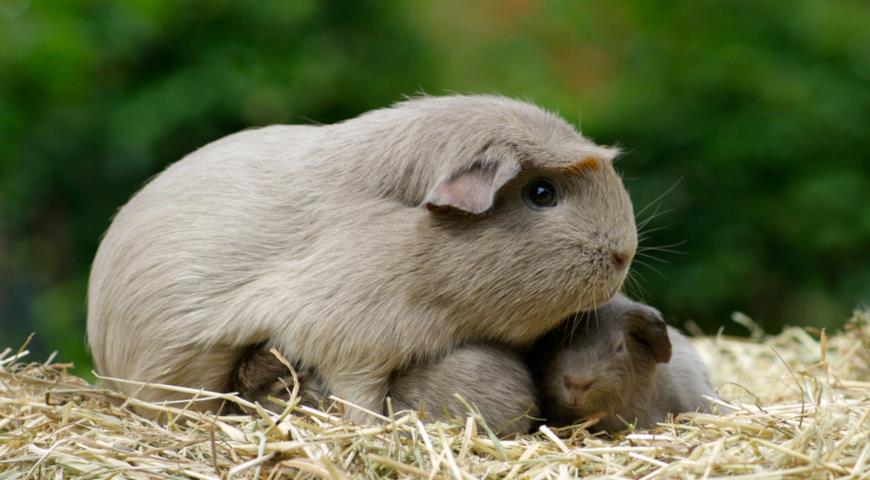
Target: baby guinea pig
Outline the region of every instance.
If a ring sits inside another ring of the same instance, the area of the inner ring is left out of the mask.
[[[273,355],[266,344],[258,344],[249,348],[244,354],[236,367],[230,374],[229,390],[238,393],[240,397],[251,402],[259,403],[263,407],[276,413],[282,413],[284,407],[269,400],[269,397],[289,401],[294,383],[293,376],[286,366]],[[301,405],[324,409],[328,403],[329,392],[315,370],[303,368],[298,363],[293,366],[299,386],[298,394]],[[230,404],[231,409],[249,413],[245,408]]]
[[[635,302],[620,294],[603,307],[566,322],[538,342],[530,357],[538,386],[543,415],[550,424],[565,425],[574,423],[581,418],[603,414],[598,423],[590,428],[612,432],[623,430],[633,422],[639,428],[649,428],[664,420],[668,414],[710,410],[710,403],[704,396],[715,397],[707,369],[702,360],[682,334],[666,325],[660,313],[654,308]]]
[[[470,344],[459,347],[440,359],[416,364],[394,374],[391,383],[390,395],[394,411],[411,410],[423,411],[428,420],[446,420],[466,417],[469,409],[453,394],[457,394],[477,409],[488,426],[499,435],[522,434],[529,432],[533,418],[539,414],[533,383],[527,366],[517,354],[500,346],[481,344]],[[285,366],[263,345],[257,345],[247,352],[231,375],[231,390],[238,392],[241,397],[278,413],[284,408],[269,400],[269,396],[287,401],[293,386],[292,376]],[[302,405],[323,408],[328,404],[331,393],[314,370],[296,368],[300,400]]]

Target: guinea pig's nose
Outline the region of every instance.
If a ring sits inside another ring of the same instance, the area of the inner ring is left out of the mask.
[[[612,250],[611,253],[611,259],[612,263],[616,269],[621,270],[626,268],[630,262],[633,256],[633,252],[628,250]]]
[[[581,377],[574,375],[568,374],[563,375],[563,383],[566,389],[570,391],[574,391],[585,392],[589,390],[594,382],[594,379],[590,379]]]

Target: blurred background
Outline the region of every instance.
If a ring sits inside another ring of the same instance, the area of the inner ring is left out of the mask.
[[[0,346],[17,348],[30,332],[38,332],[31,347],[39,359],[56,349],[82,373],[91,369],[84,338],[86,281],[94,251],[114,212],[150,177],[199,146],[245,127],[281,123],[333,122],[401,100],[403,95],[490,92],[531,100],[562,115],[599,143],[621,145],[627,152],[618,162],[647,233],[629,292],[663,309],[672,325],[694,320],[707,332],[745,333],[730,320],[732,311],[743,311],[772,333],[786,324],[835,328],[870,297],[870,4],[865,1],[643,1],[443,0],[427,2],[376,1],[0,0]]]

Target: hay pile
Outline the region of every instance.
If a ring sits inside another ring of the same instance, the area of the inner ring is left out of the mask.
[[[0,479],[36,477],[139,478],[466,478],[565,478],[588,476],[641,478],[728,477],[753,478],[870,478],[870,312],[858,312],[843,332],[829,337],[793,327],[769,339],[755,332],[753,339],[699,338],[695,345],[713,368],[715,384],[735,413],[726,417],[702,414],[682,416],[651,431],[635,431],[612,437],[590,436],[583,428],[548,429],[516,439],[498,440],[472,417],[463,424],[424,424],[413,414],[397,416],[376,427],[357,428],[323,412],[289,405],[287,414],[278,417],[261,410],[259,416],[212,416],[189,411],[186,404],[156,405],[120,397],[67,374],[68,365],[47,363],[22,364],[23,355],[8,351],[0,355]],[[164,423],[158,423],[133,413],[131,406],[163,415]],[[237,403],[245,403],[228,395],[192,391],[196,398],[222,397]]]

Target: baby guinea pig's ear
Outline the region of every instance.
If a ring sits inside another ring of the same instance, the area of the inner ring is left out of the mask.
[[[672,348],[668,333],[667,326],[660,312],[652,307],[642,306],[637,308],[633,308],[623,314],[626,325],[627,332],[631,339],[640,344],[641,348],[646,348],[656,361],[663,364],[671,360]]]
[[[455,172],[442,178],[428,194],[423,203],[429,211],[434,212],[449,210],[456,210],[476,215],[482,214],[492,208],[496,192],[519,173],[521,167],[515,162],[506,160],[495,164],[477,163],[466,169]]]

